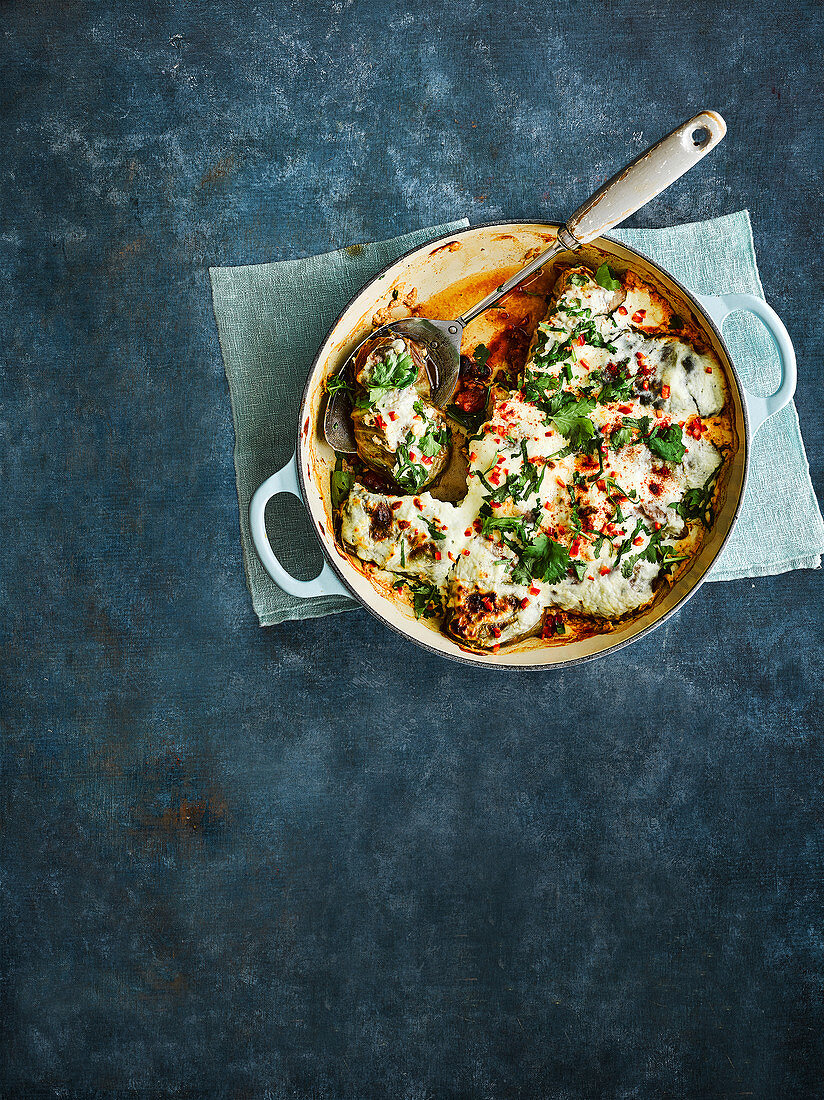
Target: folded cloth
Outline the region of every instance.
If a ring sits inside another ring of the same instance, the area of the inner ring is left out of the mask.
[[[242,549],[248,587],[261,625],[328,614],[357,606],[344,596],[329,596],[301,601],[277,589],[259,562],[251,540],[248,513],[250,499],[258,485],[290,458],[296,435],[297,409],[310,364],[329,327],[354,293],[382,268],[409,249],[469,224],[465,219],[388,240],[303,259],[243,267],[210,269],[214,309],[231,399],[236,441],[234,451]],[[796,568],[818,568],[824,547],[824,525],[813,491],[796,411],[792,403],[760,429],[753,444],[749,484],[735,531],[707,579],[720,580],[776,574]],[[614,229],[612,235],[661,263],[689,288],[704,293],[749,292],[763,297],[747,211],[708,221],[658,230]],[[739,313],[725,324],[725,338],[743,381],[758,393],[772,392],[778,381],[778,359],[771,342],[755,320]],[[316,541],[305,513],[297,507],[289,513],[288,537],[275,545],[284,565],[300,575],[308,560],[321,563]]]
[[[795,406],[792,402],[760,427],[753,441],[748,483],[735,529],[707,576],[708,582],[778,574],[795,569],[820,567],[824,546],[824,524],[814,491]],[[705,294],[748,293],[765,298],[757,267],[749,213],[745,210],[711,220],[661,229],[614,229],[610,235],[651,257],[692,291]],[[777,388],[780,376],[778,354],[760,322],[749,314],[735,314],[724,325],[725,342],[744,385],[757,395],[767,395]]]
[[[261,483],[290,459],[296,443],[298,407],[311,364],[331,325],[355,293],[378,272],[412,248],[470,224],[464,219],[383,241],[349,247],[321,255],[260,265],[210,269],[214,309],[231,400],[235,435],[234,454],[242,550],[247,582],[255,611],[263,627],[286,620],[316,617],[357,607],[356,601],[340,595],[300,600],[277,588],[259,561],[251,537],[249,518],[250,498]],[[311,577],[321,570],[322,556],[305,510],[284,505],[289,537],[280,539],[276,530],[270,529],[275,551],[286,568],[300,577]],[[305,566],[317,561],[315,572]]]

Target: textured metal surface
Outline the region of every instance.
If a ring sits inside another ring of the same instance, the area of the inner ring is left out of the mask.
[[[9,3],[3,5],[2,80],[3,581],[2,1094],[9,1096],[212,1095],[238,1097],[462,1096],[663,1097],[820,1095],[822,1059],[822,578],[814,572],[703,588],[677,618],[612,660],[553,675],[494,678],[426,656],[360,611],[261,631],[255,626],[240,566],[229,405],[209,300],[206,266],[303,255],[459,216],[555,218],[684,114],[712,101],[730,126],[718,150],[635,219],[651,225],[751,208],[766,295],[787,323],[800,355],[799,409],[817,491],[821,491],[822,172],[821,6],[813,2],[670,5],[584,0],[547,5],[319,3]]]

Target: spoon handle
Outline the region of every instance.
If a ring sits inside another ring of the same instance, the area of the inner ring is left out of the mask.
[[[572,237],[582,245],[590,242],[630,216],[692,168],[718,144],[726,133],[726,125],[722,117],[714,111],[704,111],[682,124],[643,153],[611,178],[588,199],[566,222],[566,228]]]
[[[560,253],[568,250],[568,246],[560,242],[560,231],[559,236],[551,246],[537,256],[508,280],[467,311],[456,322],[464,327],[476,317],[492,306],[502,297],[524,280],[528,276],[546,264],[551,258]]]
[[[498,288],[457,319],[463,327],[560,252],[573,250],[592,241],[633,214],[696,164],[719,143],[726,133],[726,123],[716,111],[704,111],[685,122],[640,155],[600,187],[562,226],[554,243]]]

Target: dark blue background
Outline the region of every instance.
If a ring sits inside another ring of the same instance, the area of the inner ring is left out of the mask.
[[[463,0],[411,7],[372,0],[177,3],[7,0],[2,9],[2,536],[4,769],[3,773],[3,1096],[441,1097],[805,1097],[822,1095],[822,790],[821,574],[809,572],[705,587],[672,622],[614,657],[563,673],[485,676],[417,650],[361,612],[259,630],[241,570],[229,403],[210,302],[206,267],[300,256],[449,219],[562,217],[628,156],[706,105],[726,115],[730,134],[704,165],[643,210],[631,224],[655,226],[750,208],[766,295],[786,320],[800,355],[798,406],[817,491],[822,489],[821,355],[824,8],[814,0],[680,3],[562,0],[550,5]]]

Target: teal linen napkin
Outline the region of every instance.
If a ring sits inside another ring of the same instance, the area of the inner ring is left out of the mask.
[[[376,272],[412,247],[469,224],[465,219],[387,240],[304,259],[244,267],[210,269],[214,309],[230,393],[236,438],[235,462],[243,558],[253,605],[262,626],[328,614],[358,606],[346,597],[332,596],[300,601],[277,589],[260,564],[251,541],[248,516],[249,501],[257,486],[290,458],[296,435],[297,409],[310,364],[327,331],[347,302]],[[813,490],[795,408],[792,404],[761,427],[754,441],[748,488],[736,529],[707,579],[719,580],[775,574],[798,568],[818,568],[824,548],[824,525]],[[656,260],[689,288],[703,293],[748,292],[764,297],[757,269],[748,212],[742,211],[716,220],[656,230],[615,229],[612,235]],[[756,393],[771,393],[778,381],[778,360],[771,341],[752,317],[738,314],[725,324],[725,338],[744,382]],[[318,572],[321,558],[306,515],[298,505],[286,511],[287,535],[272,525],[269,531],[283,564],[303,577]],[[307,561],[317,561],[317,569],[307,569]]]
[[[747,489],[735,530],[707,576],[709,582],[777,574],[800,568],[819,568],[824,550],[824,522],[813,489],[795,405],[791,403],[761,426],[753,441]],[[756,261],[749,211],[743,210],[717,219],[660,229],[614,229],[610,235],[651,257],[693,291],[706,294],[749,293],[765,299]],[[724,336],[733,361],[745,386],[757,395],[765,396],[777,388],[780,376],[778,354],[761,323],[750,314],[732,314],[724,326]]]
[[[340,595],[299,600],[276,587],[257,557],[250,533],[249,504],[257,487],[290,459],[296,444],[298,409],[309,368],[328,330],[349,301],[376,273],[409,250],[439,236],[468,226],[467,219],[427,228],[388,240],[354,246],[321,255],[260,265],[210,269],[213,303],[230,395],[235,433],[234,454],[243,560],[254,609],[263,627],[286,620],[316,617],[357,607],[356,601]],[[276,512],[279,522],[267,526],[275,553],[289,571],[304,580],[319,573],[323,558],[304,509],[293,501],[280,505],[276,497],[268,512]]]

